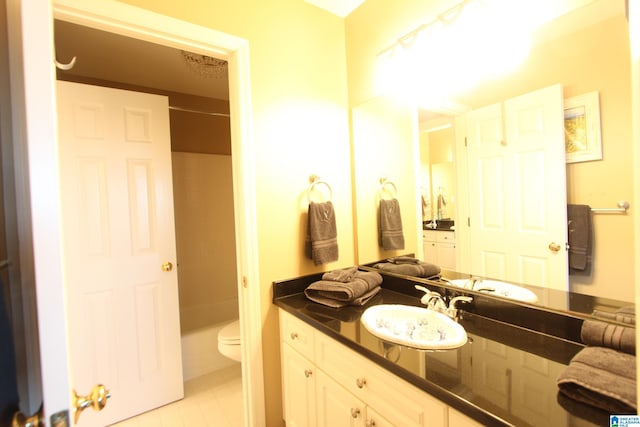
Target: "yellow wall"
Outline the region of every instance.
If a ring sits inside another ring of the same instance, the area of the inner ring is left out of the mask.
[[[358,161],[353,166],[356,225],[357,229],[358,263],[365,264],[404,254],[421,254],[421,222],[418,212],[418,195],[415,191],[415,183],[420,166],[415,152],[417,133],[417,114],[405,105],[400,105],[387,99],[377,98],[364,103],[353,109],[352,114],[353,154]],[[385,250],[379,245],[377,211],[381,196],[387,198],[394,197],[399,201],[404,243],[403,250]],[[389,185],[381,189],[380,178],[386,178],[394,184],[396,191],[393,195],[393,187]]]
[[[594,215],[594,273],[590,276],[571,276],[571,287],[573,291],[629,301],[633,300],[633,247],[634,207],[632,177],[633,173],[630,116],[630,91],[628,25],[623,15],[600,23],[595,27],[547,44],[532,52],[522,70],[472,92],[459,101],[472,108],[476,108],[556,83],[563,84],[565,98],[596,90],[600,91],[600,99],[604,160],[567,165],[567,187],[569,203],[583,203],[599,208],[615,207],[618,200],[628,200],[632,208],[627,215]],[[433,3],[414,0],[398,0],[391,5],[383,0],[368,0],[346,19],[346,35],[349,94],[352,108],[380,94],[375,84],[375,56],[399,37],[447,8],[442,5],[432,11]]]
[[[172,156],[172,168],[178,273],[178,282],[180,313],[180,327],[183,335],[200,328],[233,320],[238,318],[238,309],[236,245],[235,237],[231,156],[173,151]]]
[[[344,36],[344,20],[300,0],[265,1],[261,0],[188,0],[177,2],[170,0],[126,0],[127,3],[244,38],[249,42],[250,57],[253,139],[255,162],[258,246],[263,325],[263,345],[267,426],[282,425],[278,324],[275,307],[271,303],[273,281],[354,264],[349,134]],[[340,257],[338,262],[318,267],[304,257],[306,191],[310,174],[317,174],[331,185],[336,213]]]

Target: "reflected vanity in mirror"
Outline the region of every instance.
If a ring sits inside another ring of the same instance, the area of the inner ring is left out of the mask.
[[[435,226],[439,234],[438,219],[450,218],[454,222],[456,268],[443,269],[443,277],[449,280],[464,279],[482,275],[473,269],[471,259],[477,246],[469,231],[469,181],[467,160],[462,157],[465,136],[459,129],[466,113],[553,85],[561,85],[564,100],[597,90],[600,98],[601,128],[603,155],[601,160],[566,164],[566,177],[556,181],[557,188],[567,189],[565,204],[585,204],[595,208],[615,207],[618,200],[630,199],[633,193],[633,164],[628,155],[632,147],[631,129],[630,68],[628,30],[624,1],[595,0],[546,24],[538,31],[528,59],[518,71],[501,79],[469,90],[454,101],[465,109],[454,114],[441,110],[421,110],[414,113],[415,133],[405,132],[404,136],[420,142],[415,161],[414,182],[410,183],[387,169],[385,175],[392,176],[399,187],[414,186],[416,195],[400,200],[404,209],[415,216],[403,220],[406,241],[411,242],[404,253],[387,253],[371,250],[373,240],[366,237],[369,232],[361,223],[361,217],[357,215],[358,237],[358,260],[361,265],[371,267],[375,262],[412,252],[421,260],[434,262],[423,246],[421,232]],[[615,317],[616,310],[631,305],[634,298],[633,230],[633,210],[620,214],[592,214],[592,257],[589,270],[564,273],[564,286],[535,286],[535,280],[526,280],[527,284],[497,276],[487,278],[501,280],[528,290],[537,296],[537,301],[519,301],[515,303],[531,305],[553,311],[571,312],[583,318],[601,314],[608,318]],[[373,164],[370,158],[362,156],[355,149],[356,193],[364,194],[356,171]],[[442,155],[447,149],[432,148],[429,143],[439,140],[444,133],[451,141],[451,160]],[[554,242],[560,246],[559,256],[567,256],[564,241]],[[557,215],[562,226],[567,229],[565,215]],[[358,114],[354,114],[354,129],[361,125]],[[435,127],[439,123],[451,124],[444,131]],[[358,134],[354,132],[354,145],[358,147]],[[441,282],[437,282],[439,286],[457,287]],[[467,288],[468,292],[490,293]],[[539,277],[540,282],[550,281]]]

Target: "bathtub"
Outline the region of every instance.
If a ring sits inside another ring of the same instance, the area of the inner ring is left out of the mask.
[[[239,363],[224,356],[219,353],[217,347],[217,332],[232,320],[228,320],[213,325],[191,330],[183,334],[181,338],[182,350],[183,380],[186,381],[223,368]]]

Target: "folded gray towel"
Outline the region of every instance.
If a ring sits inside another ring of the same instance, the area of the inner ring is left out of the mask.
[[[385,271],[405,275],[417,277],[428,278],[440,275],[441,269],[439,266],[413,258],[407,257],[397,257],[390,259],[386,262],[374,264],[373,267]]]
[[[416,264],[420,263],[420,260],[416,258],[409,256],[397,256],[399,257],[388,258],[386,261],[390,263],[397,264]]]
[[[382,276],[376,272],[367,272],[357,271],[354,275],[352,280],[348,282],[337,281],[333,280],[320,280],[313,283],[305,289],[305,296],[311,300],[322,304],[337,308],[349,305],[363,305],[379,292],[382,281]]]
[[[612,414],[636,413],[636,361],[635,356],[602,347],[586,347],[574,356],[567,367],[560,374],[557,380],[559,391],[567,396],[579,401],[605,410]]]
[[[590,319],[586,319],[583,323],[581,331],[581,338],[584,344],[592,346],[607,347],[630,354],[635,355],[636,346],[635,333],[635,328]]]
[[[308,212],[308,221],[307,234],[305,244],[305,255],[309,258],[313,260],[315,265],[319,265],[338,260],[339,254],[338,250],[336,221],[334,208],[331,201],[320,203],[310,202]]]
[[[393,250],[404,249],[404,238],[402,228],[400,209],[398,200],[394,198],[390,200],[382,199],[379,204],[378,215],[379,237],[379,245],[385,250]]]
[[[568,227],[569,253],[569,266],[571,270],[584,271],[589,271],[590,269],[592,254],[592,243],[591,208],[587,205],[571,205],[567,205]]]
[[[336,300],[333,295],[330,295],[325,293],[309,291],[305,290],[305,294],[310,300],[323,305],[334,308],[342,308],[349,305],[360,306],[365,304],[380,291],[380,286],[377,286],[359,297],[347,302]]]
[[[321,280],[326,280],[342,282],[350,282],[355,276],[358,271],[358,267],[351,267],[343,269],[339,269],[324,273]]]
[[[623,307],[613,312],[607,312],[600,310],[594,310],[593,315],[598,318],[608,319],[617,322],[626,324],[635,325],[635,306],[626,306],[628,307]]]

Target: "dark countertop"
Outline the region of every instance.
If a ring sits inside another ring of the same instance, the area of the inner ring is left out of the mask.
[[[578,424],[582,426],[600,426],[609,424],[609,413],[569,400],[557,393],[556,377],[583,346],[575,341],[550,335],[471,313],[465,312],[459,322],[464,326],[469,338],[468,343],[454,350],[438,351],[424,351],[388,343],[372,335],[360,322],[360,316],[368,306],[383,304],[401,304],[421,306],[418,297],[386,288],[384,281],[380,293],[365,306],[334,309],[311,301],[304,296],[303,291],[310,283],[321,278],[319,274],[274,283],[274,304],[347,346],[429,394],[486,426],[568,426]]]

